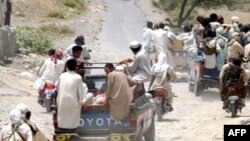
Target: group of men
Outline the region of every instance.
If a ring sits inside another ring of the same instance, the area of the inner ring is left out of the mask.
[[[31,112],[26,105],[21,103],[21,104],[16,105],[16,107],[10,111],[9,116],[11,122],[8,124],[4,125],[0,133],[0,141],[48,141],[48,140],[45,136],[31,120]]]
[[[121,120],[127,117],[130,109],[129,104],[141,96],[145,94],[146,91],[144,87],[144,83],[152,78],[152,82],[148,89],[150,90],[161,87],[172,89],[168,82],[176,80],[176,76],[173,69],[174,67],[173,59],[171,60],[170,44],[171,44],[168,32],[164,28],[165,24],[161,23],[159,25],[155,25],[155,32],[145,33],[143,35],[145,40],[141,43],[134,41],[130,43],[129,47],[134,54],[134,58],[125,59],[119,62],[119,66],[115,67],[111,64],[105,66],[105,71],[107,74],[106,96],[104,105],[108,105],[111,119],[116,120]],[[90,53],[85,46],[84,37],[79,35],[75,40],[75,43],[71,45],[63,52],[59,50],[50,50],[49,54],[49,58],[46,59],[38,70],[38,76],[40,77],[37,82],[37,87],[39,94],[44,89],[44,85],[47,81],[53,83],[57,89],[57,96],[56,100],[57,114],[58,127],[64,129],[74,129],[78,127],[80,122],[81,107],[87,104],[89,99],[93,98],[93,95],[88,95],[88,89],[85,83],[83,82],[84,76],[90,74],[89,70],[83,69],[83,65],[87,65],[90,64]],[[145,36],[151,36],[150,42],[150,46],[145,44],[149,38]],[[172,97],[171,93],[167,97],[166,93],[166,98]],[[30,138],[29,133],[25,137]],[[153,53],[154,59],[150,58]],[[150,65],[150,59],[152,63]],[[150,27],[150,22],[148,24]],[[171,90],[167,92],[171,92]]]
[[[64,52],[57,50],[51,49],[48,53],[49,57],[43,62],[38,71],[38,76],[41,76],[37,81],[37,89],[39,93],[42,92],[45,86],[45,83],[49,82],[56,85],[58,91],[57,100],[58,123],[61,128],[75,128],[79,125],[80,115],[80,111],[83,104],[88,102],[84,96],[88,96],[87,90],[88,92],[87,86],[83,82],[82,76],[85,71],[81,71],[81,63],[89,61],[90,57],[89,52],[84,45],[84,36],[79,36],[75,38],[75,43],[69,46]],[[4,126],[0,134],[0,141],[46,141],[48,140],[37,127],[37,126],[30,121],[31,113],[27,106],[23,104],[18,104],[15,109],[11,110],[10,117],[11,123]],[[72,114],[68,114],[69,110]],[[77,62],[81,62],[80,64]]]
[[[221,100],[225,102],[229,94],[228,88],[230,87],[229,83],[237,83],[237,93],[240,93],[240,97],[244,106],[244,101],[246,94],[246,89],[244,85],[249,79],[247,74],[242,67],[242,62],[244,59],[248,60],[249,58],[250,44],[250,24],[242,24],[237,16],[231,17],[232,24],[224,24],[224,20],[223,16],[212,13],[208,17],[200,16],[197,17],[197,23],[193,25],[192,32],[194,39],[187,52],[194,52],[203,56],[204,62],[204,67],[210,69],[217,69],[220,73],[220,78],[221,88],[220,92],[221,96]],[[223,107],[225,109],[225,103]]]
[[[142,51],[145,52],[150,60],[151,66],[156,62],[158,54],[161,53],[166,54],[167,59],[167,63],[172,67],[175,68],[175,65],[174,60],[172,54],[173,49],[172,46],[173,44],[176,40],[176,36],[172,31],[171,33],[170,28],[163,23],[156,24],[152,25],[154,24],[151,22],[147,22],[147,28],[145,28],[143,32]]]
[[[161,87],[166,89],[167,91],[165,95],[165,97],[171,106],[172,106],[173,98],[173,94],[170,82],[174,82],[178,79],[177,78],[175,71],[175,64],[174,59],[172,54],[174,50],[173,46],[177,38],[176,36],[170,29],[166,24],[162,23],[163,22],[153,24],[152,22],[147,22],[147,28],[144,29],[143,33],[142,50],[147,56],[150,62],[150,76],[151,74],[150,81],[149,90],[152,90]]]

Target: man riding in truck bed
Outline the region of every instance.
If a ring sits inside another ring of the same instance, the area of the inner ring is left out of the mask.
[[[110,113],[111,119],[116,120],[122,120],[126,118],[129,114],[130,110],[130,107],[129,106],[132,101],[133,95],[132,89],[130,87],[134,86],[135,82],[124,73],[125,72],[120,71],[118,67],[122,67],[121,66],[117,66],[116,69],[108,74],[108,78],[107,83],[108,81],[107,87],[106,100],[106,104],[108,104]]]

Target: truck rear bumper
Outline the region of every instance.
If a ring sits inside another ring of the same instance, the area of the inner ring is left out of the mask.
[[[66,134],[57,134],[53,135],[53,140],[56,141],[135,141],[133,140],[135,135],[132,133],[114,133],[107,135],[85,135],[81,136],[77,134],[73,134],[69,133],[70,134],[64,133]]]
[[[199,83],[203,83],[201,84],[208,87],[216,88],[219,88],[220,86],[220,84],[219,79],[205,78],[204,77],[199,79]]]

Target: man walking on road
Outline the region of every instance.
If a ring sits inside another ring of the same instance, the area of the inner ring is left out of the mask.
[[[144,53],[148,54],[150,45],[152,39],[153,29],[153,23],[151,22],[147,22],[147,29],[146,27],[143,31],[143,38],[142,47],[141,51],[146,52]]]
[[[160,53],[162,53],[166,54],[167,58],[167,63],[174,68],[175,68],[175,63],[174,63],[172,54],[170,50],[171,50],[171,45],[169,39],[168,34],[164,29],[165,25],[162,23],[160,23],[159,26],[160,28],[154,31],[152,38],[152,41],[151,48],[155,48],[157,56]],[[155,57],[157,58],[159,57]]]

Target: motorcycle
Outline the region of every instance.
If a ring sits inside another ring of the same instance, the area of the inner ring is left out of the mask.
[[[224,110],[225,108],[226,112],[231,113],[231,117],[233,118],[237,116],[238,111],[241,112],[241,111],[244,106],[242,103],[241,99],[240,98],[237,94],[234,87],[229,87],[231,88],[230,92],[231,90],[230,94],[226,100],[224,104]]]
[[[46,82],[44,86],[44,89],[40,91],[38,101],[38,103],[42,106],[46,108],[46,112],[49,112],[53,110],[56,104],[56,89],[53,83],[47,82]]]
[[[149,93],[153,96],[154,106],[155,104],[155,109],[157,117],[158,122],[159,121],[162,121],[163,119],[164,114],[168,114],[167,113],[172,111],[173,109],[171,105],[169,103],[167,99],[165,99],[167,91],[165,88],[161,87],[158,87],[153,90],[148,91],[148,93]]]

